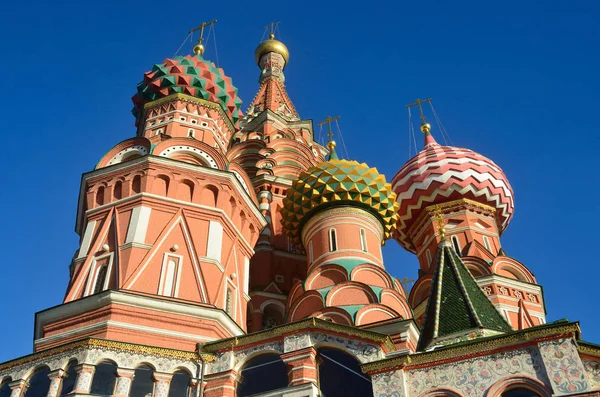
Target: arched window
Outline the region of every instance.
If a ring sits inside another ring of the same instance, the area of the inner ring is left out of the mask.
[[[67,367],[63,376],[62,385],[60,396],[63,396],[73,391],[77,375],[75,368],[78,363],[77,360],[73,360],[68,363]]]
[[[263,308],[263,320],[262,329],[270,329],[283,324],[283,315],[282,311],[275,304],[269,304]]]
[[[336,230],[332,228],[332,229],[329,230],[329,238],[330,252],[338,251],[337,250],[337,241]]]
[[[45,367],[40,368],[33,374],[29,380],[30,385],[26,392],[24,396],[27,397],[46,397],[49,389],[50,383],[50,378],[47,376],[50,370],[47,366],[43,366]]]
[[[91,387],[90,394],[109,395],[113,394],[116,377],[116,373],[117,367],[114,363],[106,361],[96,365],[95,369]]]
[[[237,397],[243,397],[288,387],[288,378],[286,366],[278,354],[264,354],[249,360],[244,366],[241,371],[241,380],[238,385],[237,390]]]
[[[0,385],[0,397],[10,397],[11,393],[11,390],[9,384],[12,380],[9,376],[7,379],[6,377]]]
[[[140,193],[141,189],[141,177],[140,175],[136,175],[133,179],[132,184],[132,192],[135,194]]]
[[[455,235],[454,234],[451,238],[451,240],[455,251],[460,257],[462,254],[460,244],[457,236]]]
[[[360,231],[360,236],[361,250],[366,252],[368,251],[367,244],[366,234],[365,230],[361,228]]]
[[[194,130],[192,129],[188,129],[188,137],[189,137],[193,138],[194,136]]]
[[[524,388],[515,388],[506,391],[502,393],[501,397],[539,397],[541,396],[537,393],[531,390]]]
[[[319,384],[323,396],[332,397],[358,396],[365,397],[373,397],[373,389],[371,381],[369,377],[361,371],[358,361],[352,356],[340,350],[329,348],[318,348],[319,364]]]
[[[96,281],[94,285],[93,295],[94,294],[99,293],[105,289],[106,278],[108,269],[108,265],[106,264],[100,267],[97,272]]]
[[[98,188],[96,195],[96,203],[99,207],[100,206],[104,204],[104,186],[103,188],[102,186]]]
[[[121,181],[117,181],[115,184],[113,191],[114,198],[117,199],[117,200],[122,198],[122,183]]]
[[[432,258],[431,253],[429,249],[426,250],[426,255],[428,266],[431,267],[432,262]]]
[[[485,248],[491,253],[492,252],[490,242],[487,236],[483,236],[483,240]]]
[[[131,386],[131,390],[129,394],[130,397],[145,397],[149,394],[152,395],[153,391],[154,382],[153,381],[153,369],[146,365],[142,365],[135,370],[134,375],[133,381]]]
[[[309,243],[308,249],[309,251],[309,263],[312,264],[314,259],[313,252],[313,244],[311,240]]]
[[[191,377],[188,373],[182,370],[177,370],[173,375],[170,385],[169,390],[168,397],[188,397],[189,393],[189,389]]]

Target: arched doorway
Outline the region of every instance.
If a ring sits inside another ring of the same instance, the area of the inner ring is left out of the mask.
[[[49,389],[50,383],[50,378],[47,376],[50,370],[47,366],[43,366],[35,371],[34,373],[28,381],[29,382],[29,386],[25,394],[25,397],[46,397]]]
[[[343,397],[350,396],[373,397],[372,383],[369,377],[360,370],[359,363],[353,356],[338,349],[324,347],[318,349],[319,386],[322,397]]]
[[[288,385],[287,367],[278,354],[272,353],[260,355],[249,360],[242,368],[240,372],[240,379],[237,388],[237,397],[243,397],[287,387]]]
[[[104,361],[97,365],[96,366],[92,383],[90,391],[90,394],[109,395],[113,394],[116,377],[116,373],[117,367],[115,363],[108,361]]]
[[[168,397],[187,397],[189,394],[189,389],[191,378],[190,374],[188,372],[181,370],[177,370],[173,375],[170,384],[169,390]]]
[[[147,365],[141,365],[135,370],[130,392],[129,395],[131,397],[145,397],[152,394],[154,385],[153,376],[153,369]]]

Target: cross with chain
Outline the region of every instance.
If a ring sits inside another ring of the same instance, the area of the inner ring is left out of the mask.
[[[422,109],[422,104],[431,102],[432,98],[430,98],[423,100],[417,98],[415,102],[416,103],[409,104],[405,106],[408,108],[412,108],[410,107],[418,106],[420,113],[420,117],[423,123],[425,122],[425,116]]]
[[[400,281],[400,283],[407,294],[408,292],[406,286],[411,283],[415,281],[416,280],[410,279],[409,279],[406,277],[404,277],[403,280]]]
[[[331,128],[331,122],[334,121],[339,120],[340,118],[340,116],[333,117],[329,116],[325,119],[325,120],[317,124],[320,126],[326,124],[328,125],[328,134],[327,134],[330,140],[332,140],[333,134]]]
[[[209,22],[203,22],[197,27],[189,31],[188,34],[190,34],[196,31],[200,30],[200,34],[199,37],[197,44],[201,44],[203,41],[203,36],[204,28],[211,25],[215,24],[217,21],[218,20],[213,20]]]

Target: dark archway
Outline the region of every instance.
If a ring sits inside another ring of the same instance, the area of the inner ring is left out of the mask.
[[[360,370],[359,363],[353,356],[338,349],[324,347],[318,349],[319,379],[319,386],[322,397],[341,397],[350,396],[373,397],[372,383],[369,377]]]
[[[28,381],[30,385],[25,394],[25,397],[46,397],[49,389],[50,383],[50,378],[47,376],[50,370],[47,366],[43,366],[35,371],[34,373]]]
[[[501,397],[540,397],[538,393],[535,392],[525,388],[515,388],[506,391],[502,393]]]
[[[12,380],[9,376],[8,378],[5,378],[0,385],[0,397],[10,397],[11,393],[11,390],[9,384]]]
[[[109,395],[113,394],[115,384],[117,367],[113,362],[105,361],[97,365],[96,366],[92,383],[90,391],[90,394]]]
[[[189,394],[189,389],[191,377],[186,371],[181,370],[177,370],[173,375],[170,385],[169,390],[168,397],[187,397]]]
[[[152,395],[154,385],[153,376],[153,369],[146,365],[142,365],[135,370],[132,384],[131,389],[129,396],[132,397],[145,397],[149,394]]]
[[[287,367],[278,354],[272,353],[267,353],[253,358],[246,362],[240,372],[240,379],[237,389],[237,397],[243,397],[287,387],[288,385]]]
[[[63,377],[61,389],[60,396],[63,396],[67,394],[72,392],[74,388],[77,375],[75,368],[78,364],[77,360],[71,360],[68,364],[65,370]]]

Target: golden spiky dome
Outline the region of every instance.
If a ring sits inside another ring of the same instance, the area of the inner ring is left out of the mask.
[[[270,34],[270,38],[266,40],[259,44],[255,51],[255,59],[258,65],[260,64],[260,60],[263,55],[273,52],[280,54],[284,59],[285,63],[287,64],[289,60],[289,51],[285,45],[281,42],[275,39],[274,38],[274,34]]]
[[[288,189],[286,197],[283,201],[282,216],[282,222],[285,233],[294,244],[302,245],[301,230],[308,219],[320,210],[339,205],[347,205],[360,207],[372,214],[380,221],[384,231],[384,239],[388,239],[394,230],[398,217],[398,205],[390,184],[386,182],[385,177],[374,168],[362,163],[334,158],[330,158],[328,161],[321,163],[305,172],[301,173],[298,179],[293,182],[292,187]]]

